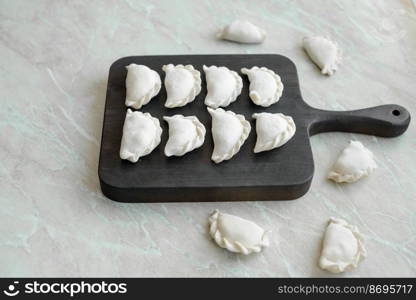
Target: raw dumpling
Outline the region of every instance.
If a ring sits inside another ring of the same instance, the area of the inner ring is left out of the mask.
[[[318,36],[308,37],[304,38],[303,42],[303,46],[309,56],[314,63],[319,66],[322,74],[331,75],[336,71],[341,60],[341,52],[336,43],[324,37]]]
[[[357,267],[358,263],[365,257],[367,253],[364,244],[363,238],[356,227],[348,224],[346,221],[336,218],[330,218],[329,224],[326,230],[323,242],[323,246],[319,263],[320,267],[333,273],[340,273],[346,271],[350,271]]]
[[[214,148],[211,159],[216,163],[219,163],[225,160],[228,160],[234,156],[238,152],[250,133],[251,127],[250,123],[246,120],[243,115],[236,114],[231,111],[226,111],[220,108],[216,109],[207,108],[212,118],[212,133],[214,144]]]
[[[166,156],[181,156],[199,147],[204,143],[205,135],[206,131],[204,125],[199,121],[197,117],[193,116],[174,115],[169,117],[163,117],[164,120],[168,122],[169,126],[169,138],[165,147],[164,151]]]
[[[248,76],[250,83],[250,90],[249,95],[251,99],[255,104],[260,106],[267,107],[277,102],[280,98],[282,94],[283,90],[283,85],[280,76],[271,70],[264,67],[259,68],[255,66],[250,69],[244,68],[241,69],[241,73],[245,74]]]
[[[232,41],[242,43],[262,43],[266,37],[266,32],[253,24],[247,21],[236,20],[230,24],[224,27],[217,35],[218,38]]]
[[[158,119],[153,117],[149,113],[145,113],[138,111],[133,111],[128,108],[123,128],[123,134],[121,142],[120,154],[120,158],[128,160],[134,163],[137,162],[140,157],[150,154],[159,144],[161,140],[162,129]]]
[[[143,65],[131,64],[126,67],[127,71],[126,84],[126,94],[125,105],[139,110],[142,106],[147,104],[152,98],[158,94],[161,88],[161,80],[159,74],[153,70]]]
[[[219,246],[233,252],[241,253],[246,255],[255,252],[260,252],[264,246],[265,247],[269,246],[269,242],[268,235],[271,231],[266,231],[253,222],[239,217],[227,214],[221,213],[216,209],[213,214],[209,217],[210,229],[210,234]]]
[[[207,87],[207,95],[205,99],[205,104],[213,108],[224,107],[228,106],[232,102],[234,102],[241,93],[243,85],[241,77],[235,72],[230,70],[226,67],[222,67],[212,66],[208,67],[204,65],[203,69],[206,75]]]
[[[169,64],[162,67],[163,71],[165,71],[166,75],[164,82],[166,87],[167,95],[167,99],[165,105],[165,107],[171,108],[184,106],[194,100],[196,96],[200,93],[201,89],[201,83],[200,72],[194,69],[193,65],[187,65],[185,66],[180,64],[175,66],[173,64]]]
[[[254,149],[254,153],[271,150],[275,148],[279,147],[283,145],[291,139],[295,133],[296,127],[292,117],[285,115],[281,113],[277,113],[273,114],[264,112],[265,113],[256,113],[251,116],[256,120],[256,125],[257,139],[256,144]]]
[[[328,178],[333,180],[337,182],[354,182],[365,176],[367,176],[377,168],[377,165],[374,159],[373,153],[371,151],[364,147],[362,143],[357,141],[350,141],[350,144],[342,152],[334,165],[328,175]]]

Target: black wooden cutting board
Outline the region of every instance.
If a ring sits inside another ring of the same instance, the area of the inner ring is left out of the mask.
[[[318,133],[332,131],[354,132],[387,137],[398,136],[406,130],[410,121],[410,114],[406,109],[398,105],[386,105],[354,111],[328,111],[312,108],[302,98],[296,68],[293,62],[284,56],[271,54],[261,55],[194,55],[172,56],[136,56],[119,59],[110,67],[108,83],[98,172],[102,191],[110,199],[124,202],[221,201],[268,200],[287,200],[301,197],[309,190],[314,171],[314,164],[309,137]],[[136,164],[120,159],[119,152],[126,109],[125,104],[125,80],[127,73],[126,66],[131,63],[144,64],[158,72],[163,80],[165,75],[161,68],[165,64],[191,64],[202,73],[202,91],[193,102],[181,108],[171,109],[165,108],[166,92],[163,84],[160,93],[141,109],[159,119],[163,130],[161,144],[149,155],[141,158]],[[243,115],[251,122],[252,130],[248,138],[240,150],[231,160],[216,164],[210,159],[213,148],[213,142],[211,132],[211,119],[204,104],[206,93],[206,82],[202,68],[203,64],[208,65],[226,66],[242,75],[244,86],[239,99],[224,109]],[[205,126],[207,130],[204,146],[181,157],[165,157],[163,150],[168,137],[168,127],[161,117],[175,114],[196,115]],[[297,128],[295,135],[287,144],[271,151],[254,154],[253,150],[256,140],[255,123],[251,116],[254,112],[280,112],[293,117]],[[280,75],[284,86],[283,94],[279,102],[267,108],[260,107],[253,104],[248,95],[249,83],[247,77],[241,74],[240,68],[254,66],[263,66],[273,70]]]

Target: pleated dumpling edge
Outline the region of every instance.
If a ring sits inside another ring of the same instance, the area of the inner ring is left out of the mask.
[[[313,36],[309,37],[305,37],[303,40],[303,46],[308,55],[313,62],[321,69],[321,73],[325,75],[333,75],[338,68],[342,60],[342,52],[337,43],[328,38],[321,36]]]
[[[126,88],[126,92],[125,105],[128,107],[132,107],[136,109],[140,109],[144,105],[148,104],[152,98],[158,94],[161,88],[161,80],[159,74],[155,71],[144,65],[139,65],[132,63],[126,66],[127,74],[125,82]]]
[[[249,69],[247,68],[241,68],[241,73],[242,73],[248,76],[250,82],[249,89],[250,89],[249,94],[251,100],[257,105],[265,107],[268,107],[275,103],[277,103],[282,95],[284,87],[282,82],[280,76],[273,71],[265,67],[259,67],[255,66]]]
[[[231,70],[226,67],[222,66],[218,67],[214,65],[210,66],[203,65],[203,69],[205,73],[206,77],[207,89],[207,94],[204,103],[208,106],[213,108],[224,107],[237,100],[237,98],[241,93],[243,86],[242,78],[239,76],[237,72]]]
[[[217,210],[215,210],[209,218],[210,227],[209,230],[211,236],[220,247],[226,249],[231,252],[240,253],[246,255],[260,252],[264,247],[268,247],[270,243],[269,238],[270,231],[265,230],[253,222],[233,215],[222,213]]]
[[[164,116],[163,118],[169,125],[169,137],[167,142],[165,146],[164,152],[167,157],[174,156],[182,156],[187,153],[193,150],[202,146],[204,142],[205,138],[206,130],[204,125],[200,122],[196,116],[185,116],[178,114],[173,116]]]
[[[182,107],[195,100],[196,96],[201,92],[201,81],[200,72],[191,65],[185,65],[179,64],[177,65],[170,64],[166,65],[162,65],[162,69],[166,74],[164,82],[167,94],[167,98],[165,103],[165,107],[169,108]]]
[[[355,182],[362,178],[370,175],[377,167],[377,163],[375,162],[373,153],[362,144],[361,142],[357,141],[351,140],[349,144],[341,153],[332,167],[327,178],[339,183],[344,182],[350,183]]]
[[[319,261],[319,266],[323,269],[335,273],[341,273],[347,271],[351,271],[358,266],[359,262],[367,256],[367,252],[364,243],[364,239],[357,227],[349,224],[345,220],[332,217],[330,219],[324,235],[321,255]]]
[[[264,112],[260,113],[255,113],[251,116],[256,120],[256,128],[257,138],[254,150],[254,153],[260,153],[258,152],[268,151],[280,147],[287,143],[294,135],[296,131],[296,125],[292,117],[285,115],[281,113],[271,113]]]
[[[221,108],[213,109],[209,107],[207,109],[212,118],[212,134],[214,142],[214,149],[211,158],[215,163],[219,163],[225,160],[231,159],[234,155],[238,153],[241,147],[249,136],[251,129],[250,121],[247,121],[243,115],[236,114],[231,111],[226,111]]]
[[[265,40],[266,36],[266,32],[262,29],[248,21],[242,20],[236,20],[231,23],[223,27],[217,34],[217,38],[223,39],[231,41],[240,43],[255,44],[261,43]]]

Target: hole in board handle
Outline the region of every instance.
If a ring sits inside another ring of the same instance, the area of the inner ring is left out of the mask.
[[[396,109],[392,111],[392,114],[395,116],[399,116],[400,115],[400,111]]]

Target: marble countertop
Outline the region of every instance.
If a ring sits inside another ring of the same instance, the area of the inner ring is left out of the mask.
[[[416,276],[416,133],[414,120],[404,135],[394,139],[345,133],[328,133],[315,136],[311,139],[316,171],[310,191],[302,198],[292,201],[217,203],[126,204],[110,201],[101,194],[97,170],[108,69],[112,62],[121,57],[132,55],[241,53],[277,53],[289,56],[297,65],[304,99],[316,107],[337,110],[355,109],[391,103],[403,105],[416,117],[416,8],[410,0],[386,1],[242,1],[192,1],[14,1],[0,0],[0,205],[0,276],[178,276],[182,277],[317,276],[333,276],[317,267],[322,236],[330,216],[340,217],[359,227],[366,240],[368,256],[355,271],[340,276]],[[250,219],[271,231],[271,246],[261,253],[248,256],[235,255],[217,247],[208,235],[207,218],[215,208]],[[359,140],[374,153],[379,167],[371,176],[356,183],[339,185],[326,180],[326,174],[337,156],[350,139]],[[334,38],[344,51],[344,62],[333,77],[322,76],[301,49],[302,37],[311,34],[323,34]],[[249,20],[267,30],[268,37],[263,45],[243,45],[215,40],[218,28],[237,18]]]

